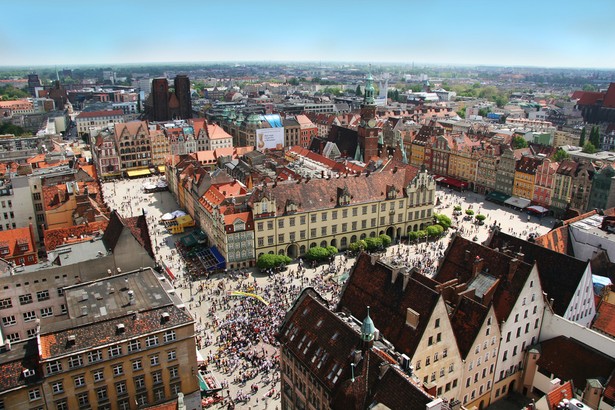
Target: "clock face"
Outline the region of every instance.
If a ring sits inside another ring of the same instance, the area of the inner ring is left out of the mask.
[[[373,128],[374,127],[376,126],[376,120],[374,119],[370,119],[368,122],[368,126]]]

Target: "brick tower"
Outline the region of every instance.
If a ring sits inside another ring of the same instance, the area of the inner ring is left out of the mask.
[[[375,90],[373,84],[373,78],[370,72],[366,79],[366,83],[363,103],[361,106],[361,120],[358,129],[358,139],[363,161],[367,163],[373,157],[378,155],[378,146],[379,130],[376,126],[376,108],[374,96]]]

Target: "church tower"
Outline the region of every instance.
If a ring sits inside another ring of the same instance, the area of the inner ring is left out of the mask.
[[[360,148],[362,152],[363,161],[367,163],[373,157],[379,155],[378,148],[378,138],[379,130],[376,126],[376,108],[374,96],[375,92],[372,75],[369,72],[366,81],[364,99],[361,108],[361,120],[358,129],[358,140]]]

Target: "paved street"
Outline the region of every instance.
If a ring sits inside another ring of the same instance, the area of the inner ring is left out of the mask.
[[[160,176],[135,180],[121,180],[103,183],[103,194],[110,207],[126,217],[139,215],[145,209],[157,260],[165,262],[177,277],[175,285],[196,321],[197,343],[209,370],[228,387],[221,391],[227,399],[225,405],[216,405],[216,408],[225,406],[232,401],[237,408],[266,409],[279,409],[279,384],[277,369],[277,345],[274,335],[281,320],[303,287],[311,286],[317,289],[334,307],[341,287],[336,280],[353,265],[354,260],[341,255],[336,257],[333,263],[309,269],[294,263],[284,272],[269,277],[252,270],[213,275],[208,279],[191,281],[183,275],[185,265],[176,248],[176,242],[182,235],[170,235],[159,222],[162,215],[179,209],[170,192],[146,193],[142,190],[142,184],[156,182]],[[439,190],[438,195],[442,203],[436,211],[451,216],[459,234],[482,242],[488,237],[490,225],[497,221],[503,231],[525,238],[530,232],[545,233],[553,224],[553,218],[538,219],[533,217],[528,223],[526,214],[483,201],[484,197],[469,193],[464,194]],[[450,233],[437,242],[392,246],[388,248],[387,254],[413,266],[420,266],[426,274],[432,274],[437,269],[437,260],[442,254],[450,238]],[[475,212],[484,214],[488,217],[482,227],[463,219],[463,214],[456,222],[453,216],[453,205],[462,205],[462,213],[471,206]],[[231,291],[240,291],[261,296],[264,302],[252,297],[230,296]]]

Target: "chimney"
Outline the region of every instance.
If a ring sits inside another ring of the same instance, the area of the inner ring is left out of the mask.
[[[511,282],[515,274],[520,262],[520,260],[516,258],[514,258],[510,260],[509,265],[509,269],[507,277],[507,281]]]
[[[475,278],[483,269],[484,263],[484,259],[479,257],[480,256],[476,256],[472,266],[472,277]]]
[[[67,346],[74,346],[76,342],[76,336],[74,335],[69,335],[67,338]]]
[[[127,295],[128,293],[129,303],[130,305],[134,305],[135,304],[135,300],[134,291],[130,290],[128,290]]]
[[[418,325],[420,317],[420,314],[414,310],[410,308],[407,308],[406,317],[406,325],[411,327],[414,329],[416,329]]]
[[[409,282],[410,277],[410,273],[406,271],[405,271],[403,272],[402,273],[403,281],[402,290],[406,291],[405,290]]]

